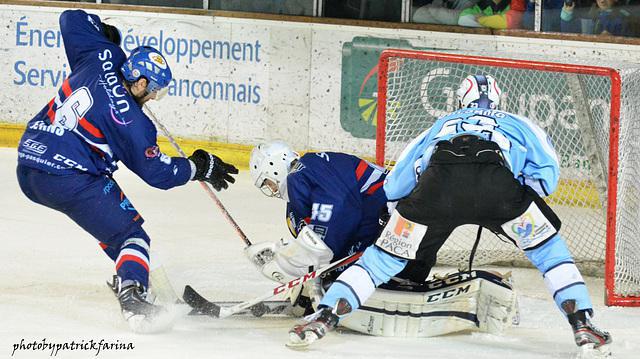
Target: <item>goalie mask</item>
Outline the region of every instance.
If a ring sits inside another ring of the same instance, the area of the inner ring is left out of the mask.
[[[497,109],[500,101],[500,96],[502,92],[498,86],[496,81],[491,75],[470,75],[464,79],[456,93],[459,103],[459,108],[474,108]]]
[[[274,141],[272,142],[259,144],[252,151],[250,159],[250,173],[256,187],[260,188],[263,193],[267,196],[281,198],[286,200],[287,191],[286,186],[286,178],[291,168],[292,163],[299,158],[299,155],[295,152],[285,143],[281,141]]]

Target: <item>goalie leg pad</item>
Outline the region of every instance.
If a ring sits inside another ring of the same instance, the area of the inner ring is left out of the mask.
[[[393,257],[375,246],[371,246],[367,248],[362,256],[357,262],[342,273],[331,286],[320,302],[321,305],[333,307],[340,298],[346,299],[351,307],[355,310],[371,296],[377,286],[390,280],[392,276],[400,272],[406,265],[407,261],[402,259]]]
[[[429,337],[467,330],[476,330],[494,333],[498,333],[510,326],[517,314],[516,307],[516,296],[511,286],[500,277],[489,272],[479,270],[465,273],[456,273],[442,279],[428,281],[418,287],[389,289],[378,288],[365,304],[348,317],[341,320],[340,325],[356,331],[377,336],[412,337]]]

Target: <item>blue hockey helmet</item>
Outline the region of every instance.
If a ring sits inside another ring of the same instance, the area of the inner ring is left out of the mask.
[[[462,82],[456,93],[459,101],[460,108],[474,108],[497,109],[500,101],[501,90],[498,86],[496,81],[491,75],[468,75]]]
[[[132,83],[138,80],[142,77],[146,78],[148,82],[147,89],[148,93],[156,92],[168,86],[172,78],[172,74],[167,62],[160,52],[152,47],[148,46],[140,46],[133,50],[120,69],[126,81]]]

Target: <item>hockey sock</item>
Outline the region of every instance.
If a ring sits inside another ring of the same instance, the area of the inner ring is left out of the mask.
[[[116,271],[123,283],[130,280],[137,281],[145,287],[143,288],[148,288],[149,268],[150,264],[149,255],[149,239],[143,231],[136,233],[144,236],[136,237],[131,237],[124,241],[121,247],[120,252],[115,262],[116,266]]]
[[[593,307],[584,281],[564,241],[558,233],[556,236],[540,247],[529,251],[524,251],[527,256],[543,275],[545,283],[559,309],[564,313],[562,309],[561,304],[567,300],[576,300],[576,305],[578,310],[589,309]]]

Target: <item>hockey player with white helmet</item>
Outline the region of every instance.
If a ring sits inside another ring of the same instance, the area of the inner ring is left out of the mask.
[[[148,332],[168,328],[171,324],[171,317],[164,308],[149,301],[150,239],[142,226],[144,220],[112,177],[120,161],[152,187],[168,189],[185,184],[191,180],[206,181],[219,191],[235,181],[230,175],[238,172],[236,168],[204,150],[198,149],[188,158],[170,157],[161,152],[157,143],[157,129],[141,108],[147,101],[160,99],[172,80],[172,73],[163,55],[153,47],[141,46],[133,50],[128,57],[120,47],[120,33],[116,28],[102,22],[98,16],[81,10],[66,10],[60,16],[60,29],[68,62],[72,72],[40,112],[30,120],[19,144],[17,174],[19,185],[27,197],[37,203],[64,213],[94,237],[107,256],[114,261],[116,274],[111,285],[119,301],[123,315],[134,331]]]
[[[367,248],[358,262],[343,272],[324,295],[316,312],[290,330],[290,346],[305,346],[321,338],[368,300],[378,287],[387,282],[415,259],[423,260],[429,266],[435,264],[436,254],[455,228],[464,224],[477,224],[512,241],[541,272],[548,290],[573,331],[575,342],[581,348],[593,347],[606,350],[612,335],[592,325],[593,307],[584,281],[560,233],[560,220],[543,199],[557,188],[559,176],[559,165],[555,150],[545,132],[527,118],[499,110],[500,91],[494,78],[481,74],[469,76],[463,80],[457,93],[460,109],[439,119],[405,148],[384,183],[384,189],[389,200],[398,202],[389,220],[375,244]]]
[[[265,276],[277,281],[291,280],[307,273],[310,267],[318,267],[362,250],[374,242],[380,230],[378,222],[380,209],[386,205],[386,197],[381,188],[387,171],[355,156],[333,152],[313,152],[300,156],[281,140],[260,144],[253,149],[250,160],[250,172],[255,185],[266,195],[287,201],[286,222],[294,240],[257,243],[247,248],[246,253],[251,260],[258,265]]]
[[[375,241],[384,225],[379,220],[379,214],[388,214],[387,199],[382,187],[387,171],[360,158],[343,153],[327,152],[310,152],[301,157],[284,142],[275,141],[257,145],[251,153],[250,169],[253,182],[265,195],[284,199],[287,203],[286,221],[294,239],[252,244],[244,252],[267,278],[283,283],[307,274],[311,268],[315,269],[364,249]],[[457,273],[426,281],[430,268],[420,261],[413,261],[405,272],[398,274],[396,280],[376,291],[368,302],[341,324],[354,330],[374,335],[387,336],[434,336],[464,330],[475,330],[497,332],[510,325],[515,314],[515,295],[509,284],[498,275],[483,271]],[[299,285],[291,296],[292,302],[309,313],[313,311],[309,298],[318,301],[322,291],[318,282],[303,289],[304,295],[300,295]],[[421,318],[411,322],[404,332],[394,329],[394,323],[406,321],[408,313],[398,311],[391,315],[383,310],[393,307],[400,308],[412,306],[414,315],[420,310]],[[321,283],[322,287],[327,287],[336,276],[330,276]]]

